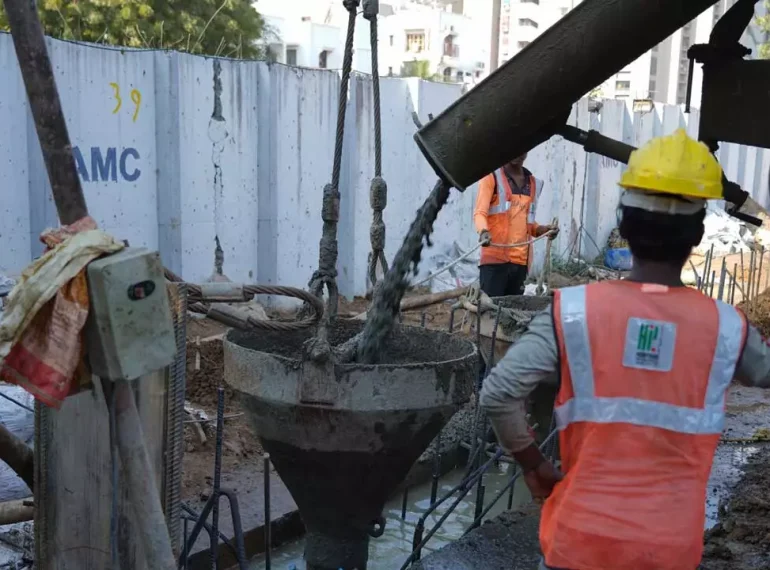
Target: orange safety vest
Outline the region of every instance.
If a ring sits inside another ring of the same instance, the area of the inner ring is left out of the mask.
[[[542,507],[540,542],[547,566],[583,570],[695,570],[702,557],[706,490],[713,457],[724,425],[726,393],[745,343],[747,322],[740,310],[690,289],[619,281],[556,290],[554,300],[554,321],[561,363],[561,381],[555,408],[564,477]]]
[[[514,194],[508,181],[508,177],[499,169],[493,173],[495,180],[495,188],[490,205],[487,218],[489,231],[493,242],[499,244],[522,243],[527,242],[531,235],[531,228],[535,221],[535,202],[543,186],[543,181],[535,178],[527,169],[523,169],[528,178],[528,194]],[[531,244],[512,248],[486,247],[481,249],[480,265],[508,263],[531,266]]]

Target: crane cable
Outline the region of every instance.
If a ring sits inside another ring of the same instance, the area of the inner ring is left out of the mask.
[[[368,285],[373,289],[377,282],[377,266],[380,265],[383,276],[388,270],[388,264],[384,253],[385,245],[386,228],[383,218],[383,212],[387,204],[387,185],[382,175],[382,149],[380,84],[378,64],[378,25],[377,18],[379,11],[379,0],[363,0],[363,16],[370,22],[371,67],[373,96],[375,171],[370,186],[370,205],[372,209],[373,216],[370,232],[371,251],[368,261]]]
[[[354,32],[359,0],[343,0],[343,4],[348,13],[348,24],[338,101],[338,111],[331,183],[326,185],[323,190],[322,211],[323,228],[319,246],[319,267],[313,274],[309,283],[310,293],[321,298],[325,286],[329,294],[322,326],[319,330],[319,337],[325,335],[325,325],[336,318],[338,310],[337,261],[338,257],[337,227],[339,219],[340,199],[339,187],[344,136],[348,88],[352,65]]]

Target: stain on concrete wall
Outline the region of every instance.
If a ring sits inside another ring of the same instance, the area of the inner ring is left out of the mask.
[[[178,53],[115,49],[49,40],[49,49],[89,208],[101,227],[134,245],[159,249],[165,264],[189,281],[204,281],[213,275],[217,237],[222,249],[223,271],[231,280],[305,286],[318,263],[322,188],[331,178],[339,80],[337,72],[192,56]],[[37,235],[58,221],[9,34],[0,34],[0,122],[5,128],[0,141],[0,274],[17,275],[42,249]],[[555,255],[595,257],[616,222],[617,182],[624,165],[589,154],[556,136],[531,152],[526,165],[546,183],[536,207],[536,220],[543,224],[558,216],[562,231],[553,249]],[[386,255],[390,261],[435,177],[413,141],[412,111],[425,122],[461,96],[459,86],[410,79],[382,78],[383,174],[388,184]],[[339,277],[340,292],[347,296],[365,293],[370,222],[369,185],[374,169],[371,76],[352,75],[346,111],[346,139],[342,161]],[[590,112],[586,100],[576,103],[569,122],[637,145],[682,126],[697,135],[697,110],[687,116],[676,106],[658,106],[648,113],[630,113],[623,101],[605,101],[599,112]],[[743,185],[763,205],[769,204],[767,181],[770,151],[725,143],[718,154],[729,177]],[[453,193],[435,226],[434,240],[438,247],[456,242],[465,249],[477,243],[472,218],[476,188]],[[536,248],[535,270],[542,266],[544,244]]]

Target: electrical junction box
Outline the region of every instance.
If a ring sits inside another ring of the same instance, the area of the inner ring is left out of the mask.
[[[174,359],[176,351],[176,342],[165,282],[163,267],[158,253],[142,248],[126,248],[118,253],[95,260],[88,265],[87,269],[90,303],[89,320],[86,331],[86,341],[89,362],[94,375],[111,380],[132,380],[170,365]]]

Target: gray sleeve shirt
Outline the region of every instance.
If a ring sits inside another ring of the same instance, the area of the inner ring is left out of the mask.
[[[515,342],[485,380],[480,397],[480,403],[487,413],[496,432],[501,445],[509,454],[522,450],[533,442],[527,428],[525,401],[529,395],[540,382],[555,385],[558,380],[558,351],[551,308],[535,315],[530,324],[528,330]],[[754,326],[749,326],[745,348],[735,372],[735,379],[747,386],[770,388],[770,347]]]

